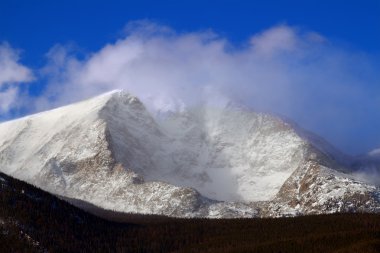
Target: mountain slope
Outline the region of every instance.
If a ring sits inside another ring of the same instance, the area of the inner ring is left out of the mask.
[[[85,201],[104,208],[124,212],[149,213],[185,217],[245,217],[282,215],[286,213],[297,214],[318,213],[344,210],[327,204],[333,199],[338,205],[342,205],[341,197],[350,198],[359,194],[368,196],[370,204],[357,203],[352,210],[379,211],[379,190],[375,187],[356,181],[351,175],[340,172],[344,166],[330,156],[328,152],[303,136],[289,124],[273,116],[254,112],[227,102],[220,105],[205,105],[153,116],[137,98],[121,91],[115,91],[83,102],[0,124],[0,167],[3,172],[36,185],[52,193]],[[303,181],[310,177],[320,180],[324,187],[311,183],[301,187]],[[277,211],[278,205],[286,206],[286,210]],[[308,193],[315,197],[305,197]]]

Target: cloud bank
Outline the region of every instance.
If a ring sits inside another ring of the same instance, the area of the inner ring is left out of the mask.
[[[256,110],[270,112],[282,115],[295,121],[301,126],[321,135],[340,148],[349,153],[361,153],[380,145],[380,87],[378,83],[380,78],[378,59],[357,51],[339,47],[318,33],[286,25],[279,25],[252,35],[244,45],[236,47],[225,38],[210,31],[179,33],[167,27],[147,22],[133,22],[128,25],[122,38],[85,57],[78,57],[76,51],[66,46],[56,45],[48,52],[46,66],[39,71],[47,87],[39,97],[24,99],[38,111],[54,107],[86,98],[114,89],[124,89],[141,98],[152,110],[159,109],[164,102],[181,100],[185,105],[190,106],[210,97],[236,100]],[[30,75],[25,74],[24,81]]]
[[[11,48],[9,44],[5,43],[0,44],[0,114],[6,114],[17,106],[17,104],[19,89],[18,85],[25,82],[29,82],[33,80],[33,76],[32,71],[28,68],[19,63],[19,53],[16,49]]]

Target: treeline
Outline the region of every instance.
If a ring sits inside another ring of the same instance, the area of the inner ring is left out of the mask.
[[[356,252],[369,253],[380,252],[380,215],[370,214],[339,214],[290,218],[268,219],[220,219],[216,220],[202,219],[177,219],[154,216],[129,215],[124,217],[126,222],[122,223],[108,221],[89,214],[51,195],[21,181],[10,178],[0,173],[0,252],[221,252],[296,252]]]

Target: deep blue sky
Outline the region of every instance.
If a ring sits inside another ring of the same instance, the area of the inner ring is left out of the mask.
[[[201,1],[196,0],[186,1],[173,0],[169,1],[151,1],[141,0],[137,1],[59,0],[1,0],[0,5],[0,41],[8,41],[13,47],[25,50],[22,61],[28,65],[35,65],[42,64],[43,60],[42,56],[56,43],[67,43],[72,42],[89,51],[94,51],[118,37],[120,32],[128,21],[140,19],[149,19],[168,26],[180,31],[190,31],[206,29],[210,28],[237,43],[245,40],[253,33],[283,22],[292,25],[302,26],[320,33],[329,38],[338,40],[365,51],[370,52],[380,52],[380,0],[348,0],[343,1],[331,0],[297,0],[277,1],[273,0],[259,1],[241,1],[237,0]]]
[[[317,32],[341,46],[372,55],[380,56],[380,0],[347,0],[343,1],[333,0],[297,0],[277,1],[273,0],[259,1],[241,1],[237,0],[201,1],[196,0],[188,1],[173,0],[169,1],[124,1],[110,0],[104,1],[94,0],[90,1],[70,0],[0,0],[0,43],[6,41],[14,48],[22,50],[21,63],[36,70],[40,68],[46,64],[45,54],[57,43],[65,45],[71,43],[76,45],[85,52],[96,52],[106,44],[111,43],[120,37],[126,24],[131,21],[145,19],[168,26],[180,32],[201,31],[207,29],[211,29],[237,45],[245,43],[251,35],[278,24],[285,23],[291,26],[296,26]],[[29,86],[31,94],[38,94],[43,86],[43,82]]]

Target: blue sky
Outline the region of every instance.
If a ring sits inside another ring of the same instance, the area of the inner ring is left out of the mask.
[[[232,41],[238,43],[243,43],[253,32],[263,30],[276,24],[285,22],[291,25],[301,26],[318,32],[329,38],[369,52],[380,53],[380,35],[378,31],[380,26],[380,1],[376,0],[353,1],[321,0],[297,1],[293,0],[281,1],[268,0],[264,1],[241,1],[237,0],[201,1],[151,1],[141,0],[137,1],[61,0],[39,0],[35,1],[23,0],[1,0],[0,5],[0,41],[7,41],[17,48],[24,49],[23,62],[37,66],[44,63],[42,57],[54,44],[73,42],[77,44],[85,50],[93,51],[99,49],[107,43],[116,39],[128,21],[143,19],[150,19],[171,27],[179,31],[190,31],[206,29],[211,29],[226,36]]]
[[[36,1],[2,0],[0,4],[0,44],[4,47],[6,62],[18,63],[18,78],[12,77],[0,86],[0,119],[8,119],[73,101],[114,87],[119,88],[119,80],[107,79],[113,86],[102,85],[100,88],[71,99],[66,98],[73,95],[67,91],[80,81],[87,82],[95,75],[76,80],[72,77],[86,74],[73,72],[70,68],[86,69],[97,64],[102,55],[109,51],[122,52],[131,50],[129,46],[123,47],[116,43],[121,40],[121,44],[130,42],[133,36],[137,36],[141,48],[154,51],[154,56],[160,58],[166,45],[177,49],[168,61],[176,59],[192,49],[188,48],[183,51],[183,46],[191,45],[201,58],[205,55],[216,57],[223,63],[216,70],[208,65],[203,68],[220,73],[239,72],[230,66],[236,64],[242,68],[250,66],[257,71],[258,59],[263,55],[256,52],[260,49],[268,52],[268,46],[280,37],[281,47],[276,46],[282,53],[273,60],[264,59],[266,68],[259,70],[263,72],[269,69],[277,70],[277,76],[289,82],[303,82],[309,85],[282,83],[267,76],[252,76],[253,80],[273,83],[259,91],[254,87],[224,85],[223,89],[248,92],[235,92],[237,97],[256,108],[273,111],[291,118],[304,127],[318,133],[348,153],[363,153],[380,145],[380,115],[376,106],[380,106],[379,93],[380,79],[376,71],[379,66],[380,46],[380,1],[232,1],[56,1],[40,0]],[[304,98],[291,106],[280,98],[280,93],[273,96],[273,92],[267,91],[268,87],[275,89],[280,88],[288,95],[287,100],[292,100],[295,96]],[[142,38],[140,32],[153,24],[160,34],[156,37],[151,34]],[[200,70],[185,65],[176,71],[183,77],[182,68],[199,74]],[[144,28],[139,24],[126,32],[126,25],[144,19]],[[58,86],[66,87],[60,93],[67,94],[61,97],[52,91]],[[232,74],[224,79],[207,77],[211,83],[231,79]],[[171,93],[178,88],[163,86],[159,88]],[[140,95],[147,90],[126,86]],[[203,74],[196,79],[208,86]],[[251,70],[244,70],[248,78],[239,82],[247,83]],[[90,89],[95,83],[90,84],[80,89]],[[244,60],[242,54],[256,59]],[[257,93],[267,101],[255,102],[259,100]],[[162,32],[162,27],[168,28],[172,32]],[[158,81],[170,82],[178,77]],[[298,53],[293,55],[293,42]],[[144,58],[145,65],[154,64]],[[11,93],[17,104],[9,100]],[[141,77],[135,76],[133,80],[137,83]],[[162,44],[154,44],[158,37]],[[226,53],[229,49],[238,53]],[[167,71],[162,69],[158,76]],[[188,38],[195,33],[195,39]],[[225,49],[217,49],[220,44]],[[1,103],[6,104],[1,111]],[[106,45],[112,49],[106,50]],[[288,93],[286,89],[294,90]]]

